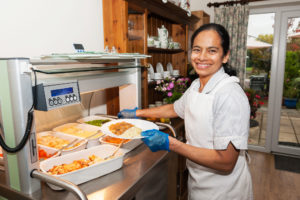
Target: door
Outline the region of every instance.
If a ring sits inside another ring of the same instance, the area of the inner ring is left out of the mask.
[[[275,96],[276,99],[274,105],[274,116],[273,120],[274,125],[272,137],[272,146],[271,150],[275,152],[293,155],[300,155],[300,103],[299,99],[300,91],[300,8],[299,10],[282,12],[280,19],[281,24],[279,34],[278,63],[278,70],[276,76],[276,88],[278,88],[278,92]]]
[[[259,8],[251,9],[248,24],[247,59],[245,79],[245,90],[247,93],[247,87],[254,95],[254,101],[250,102],[252,109],[252,124],[250,131],[248,143],[249,149],[267,152],[274,152],[292,155],[300,155],[300,122],[299,97],[300,83],[293,83],[293,88],[298,91],[298,98],[296,98],[296,102],[298,109],[284,102],[284,96],[292,96],[292,92],[297,93],[297,91],[291,91],[290,86],[292,82],[299,82],[300,66],[300,4],[279,7]]]
[[[250,14],[248,24],[246,71],[245,76],[244,89],[249,100],[251,110],[250,129],[248,141],[249,147],[250,149],[268,152],[270,151],[271,142],[271,138],[267,132],[267,125],[270,107],[269,100],[270,102],[270,81],[271,71],[274,67],[272,60],[275,56],[272,56],[274,51],[273,36],[274,36],[275,12],[262,11],[264,12],[254,13]]]

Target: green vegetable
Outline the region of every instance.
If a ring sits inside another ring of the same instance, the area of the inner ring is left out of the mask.
[[[102,124],[106,123],[110,121],[112,121],[107,119],[103,120],[99,119],[101,120],[93,120],[85,122],[87,124],[88,124],[96,126],[102,126]]]

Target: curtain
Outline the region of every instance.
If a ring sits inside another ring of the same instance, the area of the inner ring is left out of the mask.
[[[236,6],[232,6],[219,8],[215,8],[214,11],[215,14],[214,19],[215,23],[221,24],[226,28],[229,33],[231,42],[230,43],[230,56],[228,64],[234,69],[235,69],[240,80],[240,83],[242,87],[244,86],[245,72],[246,64],[247,48],[246,44],[247,40],[247,32],[249,13],[249,5],[238,5]]]

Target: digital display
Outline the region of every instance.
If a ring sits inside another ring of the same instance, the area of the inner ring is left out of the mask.
[[[68,87],[70,88],[65,88],[61,89],[51,90],[51,96],[53,97],[66,94],[73,93],[73,87]]]

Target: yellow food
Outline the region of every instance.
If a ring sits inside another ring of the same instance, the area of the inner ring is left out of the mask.
[[[71,127],[63,127],[57,130],[60,132],[61,132],[72,135],[79,137],[85,138],[90,136],[96,133],[98,131],[88,131],[78,127],[74,126],[69,126]],[[104,134],[102,133],[100,133],[96,135],[91,138],[92,139],[94,139],[99,137]]]
[[[38,144],[54,148],[59,149],[63,147],[64,146],[68,145],[70,142],[69,140],[63,139],[59,137],[51,135],[47,135],[43,136],[37,136],[37,142]],[[80,145],[82,143],[77,143],[72,146],[65,149],[67,150],[68,149],[72,149]]]

